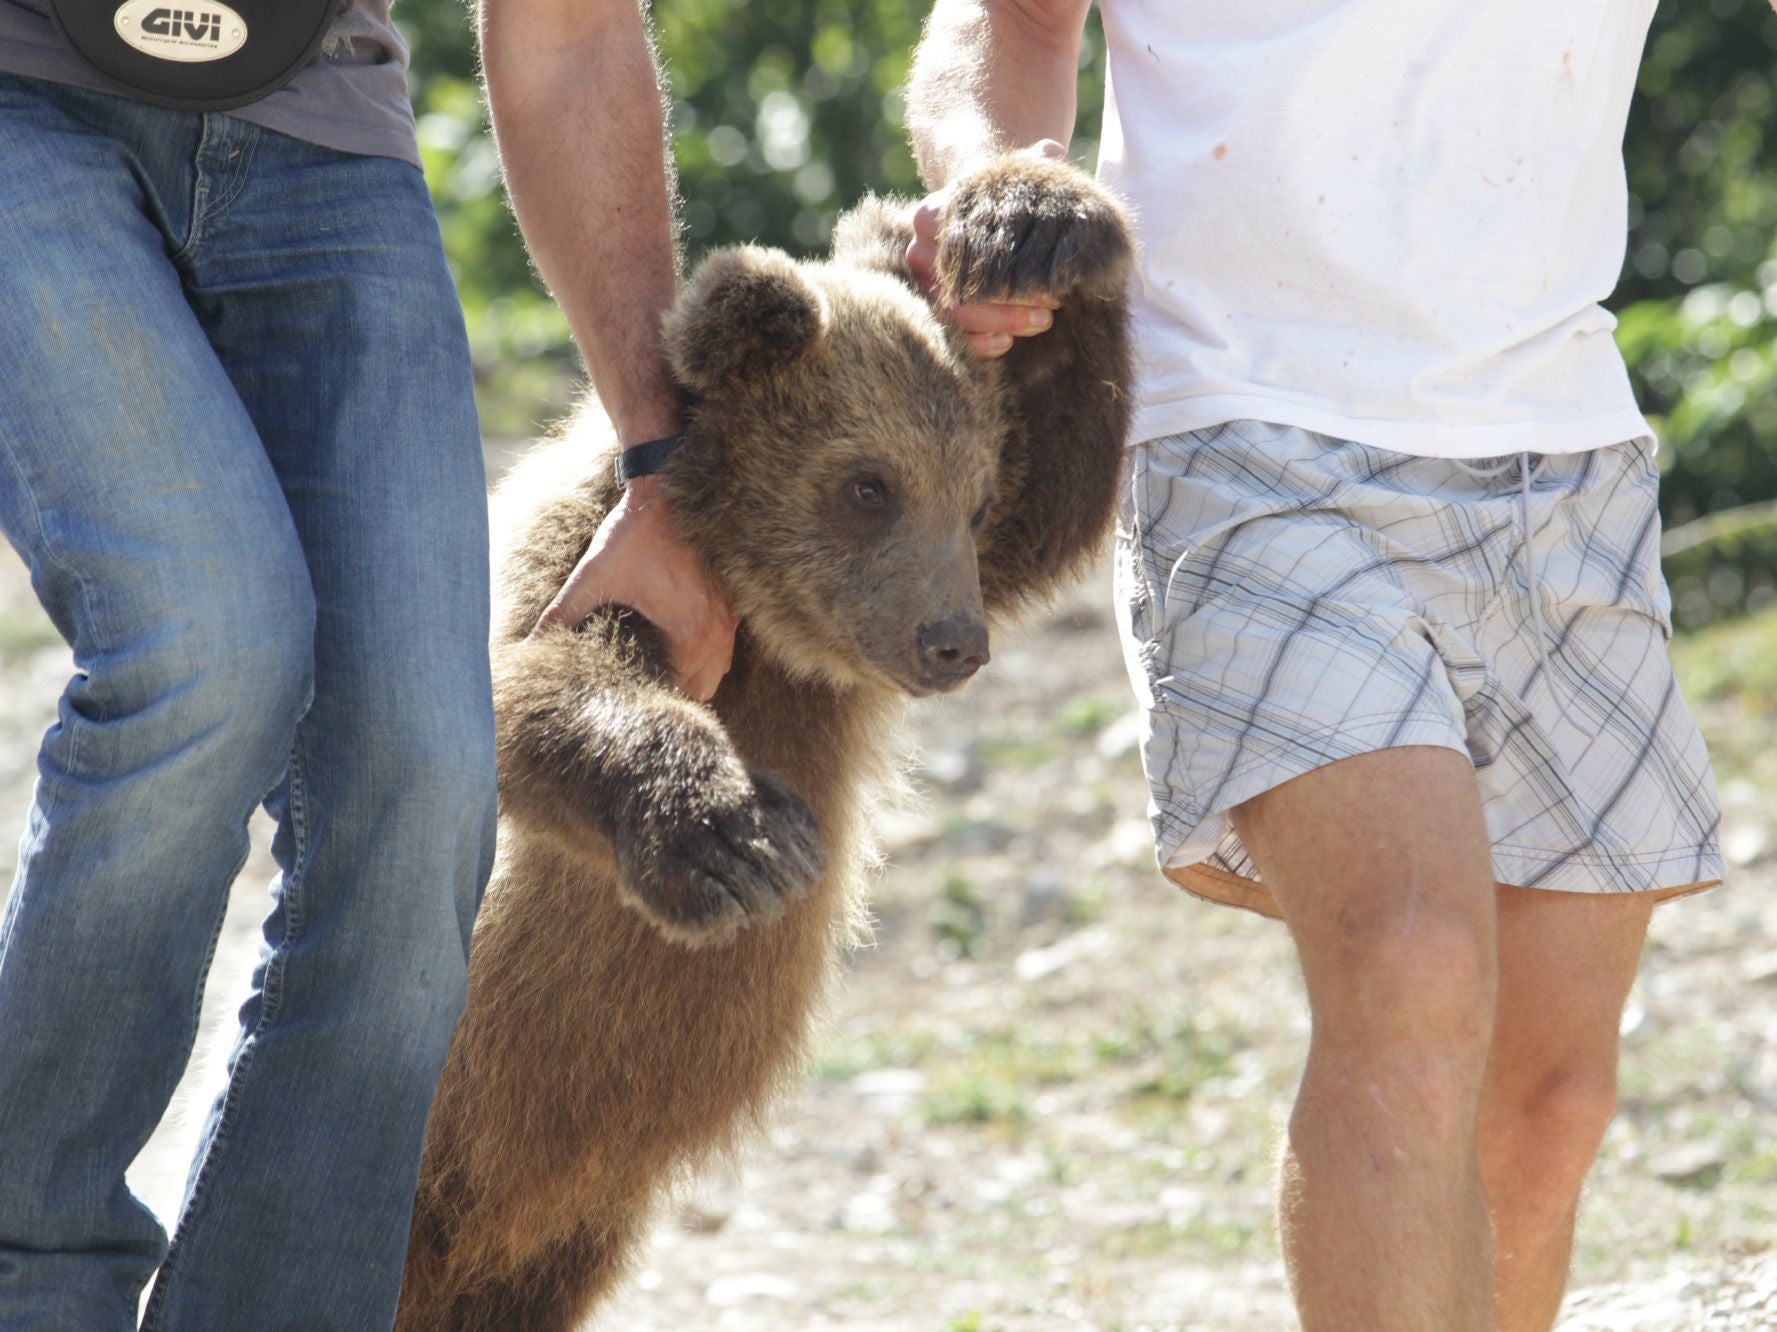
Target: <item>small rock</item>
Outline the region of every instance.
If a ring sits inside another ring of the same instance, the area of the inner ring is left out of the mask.
[[[889,1176],[880,1174],[870,1180],[866,1188],[850,1197],[844,1205],[839,1222],[843,1229],[854,1233],[885,1234],[896,1229],[898,1223],[894,1203],[894,1180]]]
[[[955,856],[968,854],[993,855],[1005,852],[1016,835],[1015,831],[997,819],[970,816],[967,822],[946,833],[941,840],[946,851]]]
[[[1092,632],[1105,624],[1106,616],[1103,610],[1096,604],[1078,604],[1058,611],[1053,618],[1052,625],[1055,630],[1068,633]]]
[[[764,1273],[747,1273],[721,1277],[711,1283],[705,1290],[705,1302],[715,1307],[732,1307],[755,1298],[783,1300],[793,1299],[797,1293],[797,1285],[787,1279]]]
[[[851,1088],[860,1095],[884,1097],[914,1097],[923,1092],[927,1084],[927,1075],[919,1070],[907,1068],[883,1068],[861,1072],[851,1080]]]
[[[1705,1140],[1678,1145],[1660,1153],[1650,1161],[1651,1174],[1665,1182],[1677,1185],[1694,1185],[1703,1184],[1726,1164],[1726,1154],[1719,1144]]]
[[[1099,756],[1108,761],[1113,761],[1137,752],[1146,734],[1147,720],[1144,712],[1137,710],[1124,714],[1101,729],[1095,741],[1095,749]]]
[[[887,1199],[871,1194],[862,1194],[852,1197],[845,1205],[840,1221],[841,1228],[849,1232],[863,1234],[887,1234],[896,1228],[897,1222],[891,1203]]]
[[[675,1214],[676,1223],[682,1231],[695,1234],[712,1234],[721,1230],[731,1219],[742,1191],[742,1177],[739,1170],[731,1166],[712,1170],[698,1177],[687,1192],[678,1199]]]
[[[942,831],[938,823],[926,813],[917,809],[889,808],[878,812],[874,820],[874,829],[881,848],[890,853],[908,854],[924,850],[938,840]]]
[[[1744,979],[1751,982],[1777,981],[1777,950],[1756,954],[1742,963],[1741,974]]]
[[[1108,952],[1113,942],[1110,932],[1102,926],[1090,926],[1066,937],[1054,944],[1025,951],[1015,961],[1015,974],[1020,981],[1028,983],[1040,980],[1079,960]]]
[[[726,1209],[706,1207],[697,1202],[688,1202],[680,1205],[677,1211],[676,1220],[680,1230],[694,1234],[713,1234],[720,1231],[730,1219],[731,1211]]]
[[[918,767],[920,775],[933,784],[954,791],[971,790],[980,785],[981,767],[971,745],[930,749],[923,755]]]
[[[1746,867],[1764,858],[1771,847],[1771,830],[1759,822],[1741,821],[1727,825],[1722,838],[1722,853],[1728,864],[1737,867]]]
[[[1025,883],[1019,907],[1018,928],[1028,928],[1046,920],[1062,916],[1066,909],[1068,876],[1059,869],[1044,865],[1033,870]]]
[[[1119,819],[1104,838],[1091,851],[1092,859],[1105,865],[1118,865],[1136,867],[1152,867],[1154,863],[1154,847],[1152,827],[1146,818],[1130,817]]]

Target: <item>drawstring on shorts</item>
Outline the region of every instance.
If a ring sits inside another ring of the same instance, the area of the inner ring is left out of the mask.
[[[1526,571],[1526,585],[1539,663],[1545,671],[1549,666],[1547,629],[1542,614],[1539,590],[1534,524],[1531,509],[1531,484],[1542,457],[1526,451],[1483,464],[1472,463],[1462,459],[1448,459],[1456,468],[1475,479],[1489,481],[1507,475],[1515,466],[1519,473],[1520,522]],[[1174,562],[1162,587],[1160,612],[1163,618],[1174,580],[1192,552],[1187,548]]]
[[[1543,668],[1548,668],[1548,637],[1541,611],[1536,553],[1534,545],[1534,527],[1531,510],[1531,482],[1539,459],[1530,452],[1521,452],[1484,465],[1473,464],[1461,459],[1450,460],[1459,470],[1476,479],[1491,480],[1506,475],[1516,466],[1520,472],[1520,516],[1526,572],[1526,587],[1535,634],[1538,659]]]

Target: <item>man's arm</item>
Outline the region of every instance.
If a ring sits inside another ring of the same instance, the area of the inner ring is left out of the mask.
[[[492,117],[512,205],[536,266],[567,319],[596,391],[625,445],[676,433],[680,408],[661,348],[660,319],[674,298],[676,272],[661,90],[638,0],[479,0],[481,52]],[[712,695],[730,660],[735,618],[695,555],[678,540],[652,478],[637,480],[603,525],[544,619],[576,623],[597,605],[615,602],[632,607],[661,630],[682,686],[697,698]]]
[[[922,179],[932,191],[914,215],[915,238],[908,251],[909,265],[930,294],[937,241],[951,182],[1013,149],[1025,147],[1039,155],[1063,156],[1074,127],[1079,49],[1091,0],[936,0],[916,53],[907,94],[909,127]],[[978,354],[995,357],[1010,349],[1014,337],[1036,335],[1051,327],[1052,299],[1035,301],[962,305],[949,311]]]
[[[1013,149],[1050,139],[1066,145],[1074,128],[1079,50],[1090,0],[936,0],[916,52],[907,94],[909,128],[922,178],[933,190]]]

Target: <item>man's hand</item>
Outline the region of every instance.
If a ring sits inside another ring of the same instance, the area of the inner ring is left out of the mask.
[[[1059,308],[1057,302],[1045,295],[1027,300],[966,304],[950,307],[947,313],[966,335],[972,350],[986,359],[1004,355],[1013,344],[1013,338],[1041,334],[1052,325],[1052,311]],[[934,270],[938,244],[950,192],[949,186],[924,197],[914,214],[915,235],[906,252],[909,267],[928,300],[935,300],[936,279]],[[1022,150],[1030,155],[1049,158],[1065,157],[1066,149],[1053,139],[1045,139]]]
[[[661,346],[660,317],[675,298],[675,269],[661,87],[642,8],[632,0],[479,0],[481,44],[487,91],[510,199],[536,266],[565,313],[599,400],[625,442],[665,436],[677,428],[678,402]],[[640,477],[604,523],[542,621],[576,624],[600,604],[628,605],[662,633],[681,687],[700,700],[713,695],[731,659],[735,617],[695,555],[676,538],[664,496]]]
[[[665,639],[672,667],[686,693],[703,701],[713,696],[731,663],[737,620],[719,586],[710,577],[700,558],[681,541],[672,525],[668,500],[657,490],[658,478],[644,477],[631,482],[622,500],[606,517],[565,586],[544,613],[539,623],[578,624],[598,606],[621,603],[649,620]]]

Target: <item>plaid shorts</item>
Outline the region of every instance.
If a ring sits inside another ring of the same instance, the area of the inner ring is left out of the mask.
[[[1657,468],[1651,439],[1567,455],[1524,455],[1465,463],[1393,453],[1288,427],[1240,421],[1137,446],[1118,534],[1117,593],[1127,666],[1148,721],[1143,750],[1158,857],[1166,876],[1200,896],[1276,916],[1278,909],[1226,817],[1240,803],[1324,764],[1392,746],[1435,745],[1466,753],[1476,770],[1498,882],[1561,891],[1686,893],[1720,881],[1719,808],[1706,750],[1678,691],[1669,658],[1670,605],[1658,562]]]

